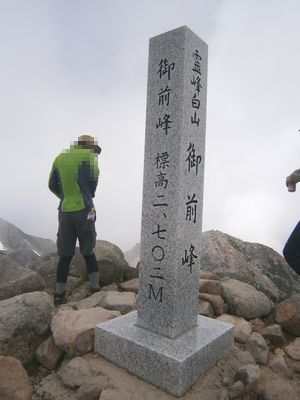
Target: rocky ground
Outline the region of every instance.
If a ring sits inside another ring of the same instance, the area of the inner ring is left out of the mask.
[[[17,279],[15,274],[6,272],[13,266],[3,255],[0,259],[0,281],[5,294],[0,302],[0,400],[130,400],[176,399],[175,397],[123,370],[93,352],[94,329],[97,324],[136,309],[138,292],[138,271],[129,267],[119,248],[107,242],[98,242],[96,252],[102,277],[106,284],[101,291],[90,296],[83,263],[78,254],[73,261],[67,304],[54,309],[51,291],[55,274],[56,257],[50,254],[38,264],[34,265]],[[208,249],[203,255],[199,294],[199,314],[218,319],[234,324],[235,345],[233,354],[205,373],[181,399],[188,400],[226,400],[230,399],[251,400],[296,400],[300,398],[300,293],[297,289],[300,279],[292,273],[280,255],[264,246],[248,244],[218,232],[211,232],[202,247]],[[37,274],[33,290],[28,283],[28,272]],[[5,286],[2,278],[5,273]]]

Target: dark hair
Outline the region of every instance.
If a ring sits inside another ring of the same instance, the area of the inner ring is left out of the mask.
[[[99,154],[101,153],[102,149],[101,150],[100,146],[96,145],[93,147],[94,153]]]
[[[87,141],[78,141],[78,145],[83,147],[84,148],[88,148],[93,150],[95,154],[100,154],[102,150],[99,146]]]

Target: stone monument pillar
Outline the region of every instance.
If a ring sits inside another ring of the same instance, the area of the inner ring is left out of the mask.
[[[143,199],[140,275],[138,311],[98,325],[95,334],[95,351],[131,372],[177,396],[181,396],[197,379],[200,375],[220,359],[229,355],[233,347],[233,329],[232,325],[197,315],[201,245],[202,208],[204,166],[207,71],[207,45],[185,26],[150,39],[148,77]]]
[[[207,45],[186,26],[150,39],[149,58],[145,151],[141,248],[138,325],[171,338],[176,337],[197,325],[197,314],[199,283],[199,274],[201,245],[204,161],[205,146],[206,100],[207,76]]]

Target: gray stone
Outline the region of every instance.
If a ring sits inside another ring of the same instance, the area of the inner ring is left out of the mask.
[[[285,339],[280,325],[276,324],[273,324],[273,325],[265,327],[261,332],[261,333],[271,348],[281,347],[284,345]]]
[[[40,383],[34,392],[31,400],[78,400],[77,393],[71,389],[64,386],[63,382],[59,379],[55,373],[53,373],[44,378]]]
[[[287,355],[293,359],[293,360],[300,361],[300,338],[297,337],[296,339],[292,341],[289,345],[284,348],[285,351]]]
[[[227,305],[225,305],[224,301],[221,296],[217,295],[210,294],[204,293],[199,293],[199,299],[206,301],[208,301],[211,305],[216,316],[220,316],[226,313],[228,308]]]
[[[248,319],[256,318],[261,316],[268,315],[272,310],[274,305],[265,294],[257,290],[251,285],[239,281],[234,279],[229,279],[219,283],[220,287],[222,291],[222,295],[229,308],[229,313],[238,316]]]
[[[209,302],[203,301],[201,299],[198,305],[198,314],[208,317],[213,318],[214,316],[214,312]]]
[[[99,279],[102,286],[108,285],[115,282],[119,283],[125,281],[133,279],[138,277],[138,271],[134,268],[130,267],[124,257],[123,253],[119,247],[107,241],[101,240],[96,242],[95,253],[99,267]]]
[[[198,301],[201,233],[204,161],[206,104],[207,45],[185,26],[150,39],[148,78],[143,199],[138,315],[137,325],[169,337],[174,338],[196,325]],[[170,128],[166,131],[162,121],[170,115]],[[202,88],[195,83],[199,78]],[[195,160],[190,160],[194,150]]]
[[[297,395],[297,391],[296,384],[293,384],[293,382],[283,378],[271,370],[267,368],[261,368],[261,375],[253,389],[254,392],[257,396],[257,400],[299,400],[299,396]]]
[[[200,279],[199,281],[200,285],[199,290],[200,293],[205,293],[213,295],[217,295],[221,296],[221,294],[222,294],[220,289],[218,286],[218,281],[209,279]]]
[[[0,301],[0,354],[12,356],[18,359],[24,364],[29,364],[34,358],[35,352],[40,343],[44,340],[49,329],[52,316],[54,309],[50,296],[44,292],[27,293],[4,300]]]
[[[120,290],[132,292],[138,293],[138,291],[139,279],[137,278],[121,283],[120,286]]]
[[[272,249],[266,246],[256,243],[248,243],[234,237],[218,231],[209,231],[203,233],[201,245],[202,245],[202,251],[201,266],[206,271],[210,271],[220,277],[231,278],[239,280],[252,285],[258,290],[262,292],[274,302],[282,301],[294,294],[299,293],[300,287],[300,278],[288,265],[282,256]]]
[[[243,382],[242,381],[238,381],[234,383],[230,389],[230,399],[234,399],[239,398],[244,394],[245,390],[245,386]]]
[[[260,369],[258,365],[250,364],[246,365],[245,365],[238,369],[235,376],[236,380],[238,380],[242,381],[245,385],[249,385],[254,383],[260,376]]]
[[[104,308],[108,310],[116,310],[121,312],[121,314],[125,314],[136,309],[136,294],[133,292],[119,292],[115,290],[109,290],[107,291],[103,291],[96,293],[89,297],[81,301],[77,305],[77,309],[85,309],[94,307],[99,306]]]
[[[63,350],[70,356],[81,355],[93,350],[94,342],[95,326],[100,323],[119,316],[121,314],[117,311],[111,311],[98,307],[88,309],[74,310],[67,306],[61,307],[51,320],[51,328],[56,345]]]
[[[6,255],[0,253],[0,300],[2,300],[19,295],[25,293],[37,291],[42,291],[45,287],[45,283],[42,276],[28,268],[22,267]]]
[[[267,364],[269,351],[266,343],[263,337],[263,336],[258,333],[254,332],[251,336],[249,340],[246,345],[247,348],[250,352],[256,362],[263,364]]]
[[[61,360],[63,357],[64,352],[57,346],[56,345],[52,335],[40,344],[36,351],[35,357],[38,362],[44,367],[50,370],[53,370]]]
[[[0,356],[0,400],[31,400],[32,394],[32,388],[31,383],[26,371],[23,366],[21,362],[17,359],[12,357],[8,357]]]
[[[125,368],[130,372],[151,383],[162,388],[168,392],[177,396],[181,396],[198,378],[202,374],[219,360],[229,355],[233,348],[233,329],[231,325],[198,315],[198,326],[175,339],[168,338],[137,326],[135,311],[116,319],[97,325],[95,335],[95,351],[116,364]]]
[[[275,309],[275,318],[278,323],[282,326],[285,331],[291,334],[296,336],[300,336],[300,294],[297,294],[277,305]]]
[[[278,348],[273,352],[275,353],[270,353],[270,358],[269,365],[272,370],[277,373],[287,378],[292,378],[293,376],[292,372],[291,371],[287,365],[284,356],[284,352],[283,350]]]
[[[249,322],[244,319],[245,318],[237,317],[228,314],[224,314],[219,317],[217,319],[234,325],[234,337],[238,342],[245,343],[248,341],[252,333],[252,328]]]

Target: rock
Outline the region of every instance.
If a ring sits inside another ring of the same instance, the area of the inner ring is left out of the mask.
[[[238,369],[237,373],[236,371],[235,379],[242,382],[246,385],[250,385],[254,383],[259,378],[260,374],[260,370],[259,366],[252,364],[247,364],[249,365],[245,365]]]
[[[300,336],[300,294],[298,294],[282,302],[276,306],[275,311],[275,318],[278,324],[282,326],[284,330],[291,334],[296,336]]]
[[[64,385],[70,388],[76,388],[80,387],[86,378],[90,373],[89,363],[80,357],[74,357],[71,361],[64,365],[62,367],[58,374],[62,381],[63,381]]]
[[[229,397],[227,391],[224,389],[222,389],[218,391],[216,395],[216,400],[229,400]]]
[[[300,361],[300,338],[297,338],[287,346],[284,349],[287,355],[293,359],[293,360]]]
[[[214,318],[214,312],[209,302],[208,302],[201,300],[200,300],[198,304],[198,314],[211,318]]]
[[[208,280],[212,280],[217,281],[220,279],[220,275],[219,277],[218,275],[213,273],[214,272],[205,271],[202,269],[202,265],[200,270],[199,277],[199,278],[204,280],[204,279]]]
[[[259,244],[245,242],[236,238],[218,231],[209,231],[202,234],[202,240],[201,244],[202,248],[201,265],[204,270],[225,278],[229,277],[252,285],[258,290],[262,292],[274,302],[278,302],[298,293],[300,288],[300,278],[288,265],[283,257],[269,247]]]
[[[101,374],[101,371],[94,368],[93,370],[91,362],[83,358],[76,357],[62,367],[58,374],[65,386],[74,389],[80,389],[77,393],[83,400],[87,400],[88,396],[94,396],[98,399],[100,394],[102,390],[111,386],[111,381],[108,376]]]
[[[0,356],[0,399],[7,400],[31,400],[32,393],[32,389],[29,377],[28,377],[27,373],[22,364],[18,359],[11,357]]]
[[[259,318],[256,318],[249,321],[252,327],[253,331],[254,331],[261,334],[261,333],[266,327],[267,326],[266,323]]]
[[[234,354],[237,359],[239,360],[242,365],[249,364],[255,364],[255,360],[254,359],[250,353],[249,351],[244,351],[235,346],[234,350]]]
[[[262,336],[264,337],[268,344],[271,348],[281,347],[284,345],[285,339],[280,325],[276,324],[274,324],[264,328],[261,332]]]
[[[259,400],[296,400],[300,397],[297,396],[296,389],[292,385],[292,383],[281,377],[277,374],[267,368],[262,368],[260,377],[256,383],[253,390]]]
[[[58,259],[57,253],[50,253],[42,256],[34,263],[30,265],[30,269],[36,272],[43,277],[46,285],[47,289],[54,290],[56,281],[56,274]],[[86,280],[86,276],[84,260],[77,250],[72,260],[69,273],[67,285],[67,291],[71,292]]]
[[[32,400],[78,400],[76,392],[71,389],[67,388],[63,383],[57,376],[55,373],[53,373],[42,380],[40,384],[36,388],[32,397]]]
[[[30,363],[34,358],[35,352],[40,343],[44,340],[49,330],[51,320],[54,309],[50,296],[44,292],[33,292],[24,294],[0,301],[0,353],[3,355],[9,355],[18,358],[24,364]]]
[[[245,391],[245,386],[243,382],[239,381],[237,381],[231,386],[229,394],[230,395],[230,399],[236,399],[242,396]]]
[[[286,357],[286,361],[288,369],[292,371],[294,371],[294,373],[296,373],[300,374],[300,361],[293,360],[292,358],[288,357]]]
[[[199,299],[207,301],[210,303],[216,316],[219,316],[223,314],[227,311],[227,308],[222,297],[218,295],[214,295],[205,293],[199,293]]]
[[[121,315],[119,311],[109,311],[99,307],[88,309],[74,310],[69,307],[65,306],[60,308],[53,318],[51,324],[51,328],[56,345],[65,351],[66,351],[69,356],[81,355],[93,350],[94,344],[94,333],[96,325]]]
[[[50,370],[51,370],[55,369],[58,363],[62,360],[64,352],[57,346],[56,345],[52,335],[50,336],[38,346],[35,356],[36,360],[44,367]]]
[[[274,305],[263,293],[258,291],[251,285],[233,279],[229,279],[220,282],[219,284],[222,291],[222,295],[225,302],[228,304],[229,312],[231,314],[249,319],[255,318],[267,315],[272,311]]]
[[[249,339],[246,345],[247,350],[250,352],[255,361],[261,364],[267,364],[268,360],[268,347],[263,337],[263,336],[258,333],[254,332]]]
[[[107,389],[102,392],[100,397],[99,400],[120,400],[120,394],[118,390],[117,389],[109,388],[111,389]]]
[[[214,280],[204,279],[200,279],[199,282],[199,292],[201,293],[205,293],[213,295],[217,295],[221,296],[221,291],[218,286],[217,283],[218,282]]]
[[[97,293],[96,293],[89,297],[81,301],[77,305],[77,309],[82,309],[95,307],[99,306],[104,308],[108,310],[116,310],[121,312],[121,314],[125,314],[136,309],[137,303],[137,297],[135,293],[131,292],[106,291],[102,291]]]
[[[102,286],[108,285],[114,282],[118,282],[119,283],[136,278],[138,278],[138,269],[130,267],[125,259],[122,251],[115,245],[107,241],[100,240],[96,242],[95,252],[99,267],[100,281]]]
[[[270,353],[270,357],[269,364],[270,367],[274,372],[279,374],[287,378],[292,378],[292,373],[290,369],[288,367],[285,360],[283,350],[278,348],[274,350],[274,353]]]
[[[120,285],[120,289],[124,291],[135,292],[136,294],[138,293],[139,279],[137,278],[121,283]]]
[[[230,323],[234,325],[234,337],[238,342],[245,343],[248,341],[252,333],[252,328],[249,322],[247,322],[244,318],[236,317],[228,314],[224,314],[217,318],[217,319]]]
[[[25,293],[37,291],[42,291],[45,287],[45,283],[43,279],[40,275],[33,271],[27,268],[22,267],[14,261],[4,254],[0,253],[0,300],[2,300],[16,296]]]

